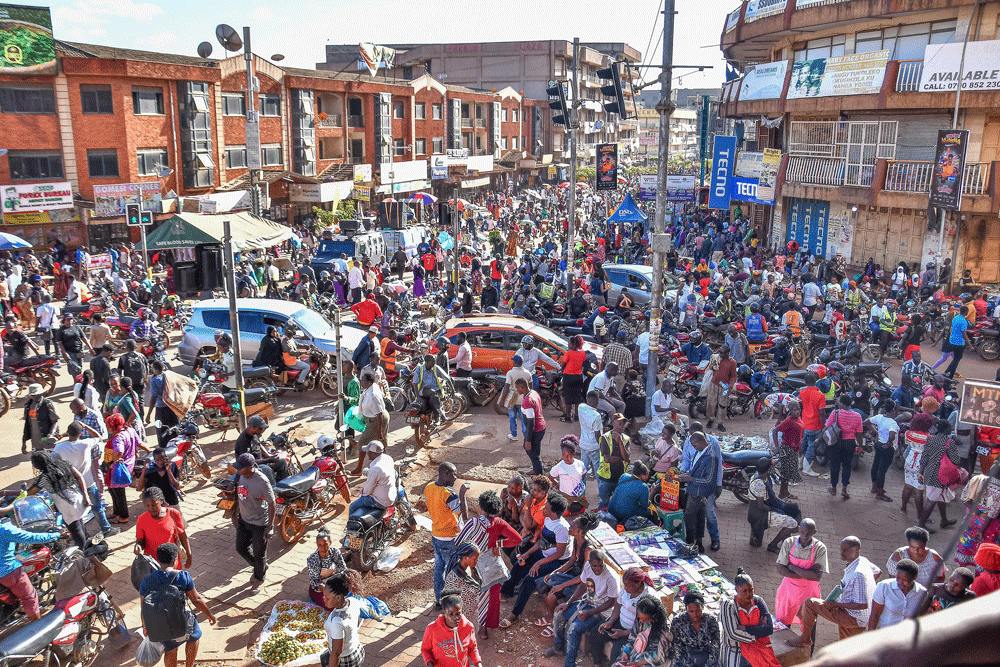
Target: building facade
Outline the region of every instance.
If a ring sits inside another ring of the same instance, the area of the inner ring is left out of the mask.
[[[832,0],[781,0],[767,3],[749,0],[733,10],[724,23],[721,46],[727,60],[743,74],[725,85],[720,102],[722,115],[740,122],[735,134],[742,145],[736,169],[754,170],[755,153],[767,148],[781,151],[773,204],[732,202],[750,208],[769,233],[773,246],[792,240],[826,257],[841,253],[854,267],[872,260],[890,269],[903,260],[910,266],[938,263],[948,256],[982,283],[1000,282],[1000,227],[996,168],[1000,146],[998,5],[967,0],[871,0],[847,2]],[[935,177],[938,130],[950,130],[954,126],[970,131],[963,173],[964,186],[959,210],[946,212],[942,232],[938,209],[928,210],[930,188]]]

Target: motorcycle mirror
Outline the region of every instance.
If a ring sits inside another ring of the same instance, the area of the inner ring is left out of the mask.
[[[162,428],[162,424],[161,420],[157,419],[154,423],[155,428],[159,429]]]
[[[890,378],[886,377],[884,378],[883,379],[885,385],[886,383],[886,386],[891,387],[893,384]]]

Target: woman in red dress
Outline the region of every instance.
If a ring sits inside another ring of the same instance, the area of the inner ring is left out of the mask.
[[[740,567],[734,580],[736,595],[723,601],[720,611],[720,667],[737,667],[748,662],[753,667],[780,667],[780,663],[773,652],[770,641],[770,636],[773,632],[772,618],[762,597],[754,596],[753,580]]]

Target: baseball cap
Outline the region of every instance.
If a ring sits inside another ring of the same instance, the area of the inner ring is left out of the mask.
[[[609,309],[605,306],[601,306],[598,308],[598,312],[602,312],[600,313],[607,312]]]
[[[248,453],[242,453],[236,460],[233,467],[237,470],[241,470],[246,468],[255,466],[256,462],[252,454]]]
[[[381,454],[384,450],[384,446],[382,442],[378,440],[373,440],[368,443],[362,447],[363,451],[371,453],[376,453]]]
[[[254,415],[249,418],[248,423],[248,427],[262,428],[267,429],[268,425],[266,421],[259,415]]]
[[[371,325],[368,330],[369,332],[378,333],[380,330],[378,326],[376,325]]]
[[[624,414],[620,413],[615,413],[613,416],[613,420],[626,420],[628,419]]]

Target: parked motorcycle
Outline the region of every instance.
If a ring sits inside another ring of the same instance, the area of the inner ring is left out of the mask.
[[[320,517],[337,504],[336,494],[338,490],[347,505],[351,503],[351,493],[348,487],[346,473],[342,461],[342,444],[338,442],[324,448],[321,453],[313,447],[308,453],[318,455],[312,466],[300,473],[286,478],[275,486],[276,504],[275,520],[282,538],[287,543],[297,542],[305,533],[309,522]]]
[[[342,550],[346,562],[354,569],[364,572],[371,570],[385,548],[416,527],[416,522],[402,482],[397,463],[396,472],[398,487],[398,495],[394,505],[384,510],[369,508],[358,508],[351,512],[348,519],[342,544]]]
[[[772,463],[777,463],[769,452],[758,450],[741,450],[730,452],[722,451],[723,465],[722,489],[731,491],[736,498],[744,503],[750,503],[749,486],[750,482],[756,471],[756,464],[763,458],[772,458]],[[772,465],[770,476],[774,484],[780,483],[776,466]]]
[[[240,402],[240,393],[235,390],[227,390],[223,393],[211,391],[199,394],[195,401],[206,427],[212,430],[220,430],[227,431],[231,428],[238,428],[238,416],[241,409]],[[276,404],[275,394],[278,392],[272,387],[247,389],[244,391],[245,405],[252,405],[263,402]]]
[[[168,440],[165,455],[168,461],[176,465],[178,470],[177,483],[184,485],[195,477],[195,473],[199,473],[206,479],[211,479],[211,469],[202,448],[197,443],[199,429],[194,420],[198,413],[189,413],[182,422],[168,428],[165,434]],[[151,456],[140,460],[136,467],[139,471],[153,460]],[[158,429],[162,426],[158,419],[155,424]]]
[[[505,376],[496,374],[492,369],[474,369],[469,377],[451,377],[456,390],[464,395],[467,403],[471,405],[484,406],[494,402],[505,384]],[[505,409],[502,414],[507,414]]]
[[[310,368],[306,373],[306,378],[302,381],[305,389],[319,388],[325,395],[334,399],[339,394],[339,384],[337,378],[335,365],[331,364],[329,355],[312,346],[308,351]],[[286,371],[284,382],[280,372],[275,372],[270,366],[261,366],[257,367],[245,366],[243,370],[244,383],[247,388],[275,387],[279,397],[289,389],[299,388],[299,375],[303,372],[297,369]]]
[[[42,384],[44,396],[49,396],[54,392],[56,385],[56,377],[59,373],[55,369],[56,358],[52,356],[35,356],[24,359],[22,362],[10,365],[9,370],[17,387],[16,394],[12,394],[11,398],[15,399],[27,396],[28,387],[32,384]],[[12,383],[8,382],[6,386],[11,387]]]

